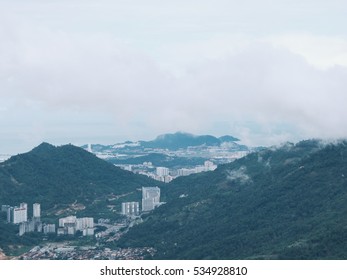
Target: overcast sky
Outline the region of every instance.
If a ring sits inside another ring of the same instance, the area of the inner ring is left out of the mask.
[[[174,1],[152,0],[0,0],[0,154],[25,152],[44,141],[57,145],[71,143],[78,145],[89,143],[111,144],[128,140],[150,140],[163,133],[184,131],[196,134],[231,135],[239,138],[247,145],[269,145],[315,137],[326,138],[347,138],[347,2],[342,0],[287,0],[246,0],[242,1],[224,0],[178,0]]]

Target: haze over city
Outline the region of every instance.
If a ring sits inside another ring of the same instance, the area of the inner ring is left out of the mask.
[[[211,1],[180,0],[172,2],[152,0],[146,1],[124,1],[94,0],[74,1],[38,0],[32,1],[0,0],[0,133],[1,141],[0,154],[13,154],[27,151],[44,141],[56,144],[115,143],[127,140],[149,140],[166,132],[185,131],[196,134],[233,135],[248,145],[270,145],[309,138],[346,138],[347,128],[346,94],[347,72],[346,1],[261,1],[247,0],[242,2],[221,0]]]

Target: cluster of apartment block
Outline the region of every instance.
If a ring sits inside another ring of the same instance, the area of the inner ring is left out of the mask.
[[[1,210],[2,211],[7,213],[7,222],[19,225],[19,234],[20,236],[28,232],[42,232],[46,234],[52,233],[56,233],[59,235],[73,235],[80,230],[83,234],[83,236],[90,236],[94,235],[94,219],[90,217],[77,218],[76,216],[70,216],[59,219],[59,226],[56,230],[56,224],[42,224],[41,219],[41,208],[39,203],[33,203],[33,215],[32,219],[28,220],[28,204],[23,202],[18,206],[12,207],[8,205],[2,205]],[[160,201],[160,187],[142,187],[142,203],[141,212],[149,212],[162,204]],[[139,216],[140,212],[140,202],[123,202],[121,214],[128,216]]]
[[[61,218],[59,220],[59,226],[57,230],[57,234],[60,235],[72,235],[76,234],[77,231],[81,231],[83,234],[83,236],[90,236],[94,235],[94,219],[90,217],[77,218],[76,216],[67,216],[69,217]]]
[[[215,170],[217,167],[213,162],[209,161],[205,161],[204,164],[205,165],[200,165],[193,168],[182,168],[177,170],[177,177],[182,176],[187,176],[193,174],[204,172],[211,171]]]
[[[158,187],[142,187],[142,212],[147,212],[152,210],[161,204],[160,201],[160,188]],[[122,214],[128,216],[138,216],[140,213],[140,203],[138,202],[126,202],[122,203]]]
[[[42,232],[45,234],[55,234],[56,232],[60,235],[70,234],[74,234],[78,231],[82,231],[84,236],[94,235],[94,223],[93,218],[76,218],[76,216],[71,216],[64,218],[59,219],[59,227],[56,231],[56,224],[43,224],[41,221],[41,208],[39,203],[33,204],[33,215],[32,219],[28,220],[28,207],[27,203],[22,203],[18,206],[12,207],[8,205],[2,205],[1,210],[3,212],[7,212],[7,222],[19,225],[19,235],[21,236],[26,233],[33,232]]]
[[[8,223],[19,224],[19,235],[21,236],[26,233],[31,232],[39,232],[49,233],[53,230],[51,229],[52,225],[48,224],[43,225],[41,221],[41,208],[39,203],[33,203],[33,215],[32,219],[28,219],[28,204],[23,202],[18,206],[2,205],[1,211],[7,212],[7,219]]]
[[[152,175],[154,176],[149,176],[156,180],[161,181],[167,183],[171,182],[174,178],[174,177],[170,175],[170,169],[165,167],[156,167],[156,174]]]
[[[171,182],[174,179],[181,176],[187,176],[193,174],[215,170],[218,167],[213,162],[209,161],[204,161],[204,165],[200,165],[196,166],[193,168],[182,168],[175,170],[170,170],[169,168],[163,167],[157,167],[156,170],[156,175],[150,177],[154,178],[153,179],[161,181],[167,183]]]
[[[211,161],[205,161],[203,165],[199,165],[192,168],[188,168],[170,169],[166,167],[156,167],[153,172],[154,167],[151,162],[144,162],[143,164],[133,165],[119,164],[115,165],[125,170],[140,174],[145,175],[153,179],[167,183],[171,182],[174,179],[181,176],[185,176],[197,173],[216,170],[217,166]]]
[[[19,205],[21,206],[15,206],[13,207],[9,205],[2,205],[2,210],[3,212],[7,212],[7,220],[9,223],[18,224],[23,222],[27,222],[28,217],[27,212],[28,208],[27,203],[24,203],[24,202]]]

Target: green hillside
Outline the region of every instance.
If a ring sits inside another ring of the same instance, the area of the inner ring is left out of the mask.
[[[21,202],[27,202],[29,206],[28,217],[32,216],[31,205],[36,202],[41,204],[43,222],[56,223],[59,217],[68,215],[87,216],[95,218],[107,218],[114,220],[121,218],[119,214],[121,201],[140,201],[141,197],[140,187],[160,185],[160,183],[143,176],[124,171],[86,151],[80,148],[70,145],[55,147],[47,143],[43,143],[28,153],[15,156],[0,164],[0,205],[17,205]],[[17,255],[42,242],[42,234],[33,233],[18,237],[18,226],[6,223],[6,213],[1,212],[0,219],[0,246],[7,255]]]
[[[230,164],[223,165],[213,172],[203,173],[175,180],[163,190],[163,198],[167,203],[158,208],[150,215],[145,218],[145,222],[131,229],[115,246],[154,246],[158,251],[155,259],[347,259],[347,141],[324,146],[318,141],[304,141],[295,145],[288,144],[276,149],[269,149],[249,155]]]
[[[121,201],[140,200],[141,196],[140,187],[157,185],[161,187],[161,201],[167,202],[151,213],[143,215],[143,223],[133,227],[119,240],[113,243],[108,243],[108,247],[138,247],[149,246],[158,249],[154,259],[347,259],[347,142],[343,141],[335,144],[324,145],[319,141],[311,140],[262,150],[228,164],[219,166],[215,171],[202,173],[176,179],[170,184],[162,185],[158,182],[120,169],[79,148],[69,145],[57,147],[44,143],[26,154],[16,156],[0,164],[0,204],[18,205],[22,201],[29,203],[40,202],[44,218],[55,220],[60,215],[75,214],[109,218],[116,217]],[[6,252],[15,253],[40,242],[40,238],[30,235],[20,238],[16,235],[17,227],[5,223],[5,213],[1,213],[0,226],[0,247]],[[75,205],[84,207],[75,210]]]
[[[57,147],[44,143],[29,152],[15,156],[0,164],[0,204],[16,205],[23,201],[29,203],[40,202],[42,209],[48,209],[61,204],[82,203],[88,208],[97,199],[106,199],[111,195],[117,195],[136,191],[136,189],[142,186],[152,186],[159,183],[144,176],[136,175],[130,172],[122,170],[107,162],[98,158],[94,155],[72,145],[66,145]]]
[[[203,145],[210,146],[218,146],[224,142],[236,142],[240,140],[236,138],[231,136],[222,136],[221,138],[217,138],[211,135],[201,135],[197,136],[192,134],[181,132],[177,132],[172,134],[166,134],[158,136],[155,140],[149,141],[140,141],[141,145],[146,148],[158,148],[172,150],[176,150],[182,148],[186,148],[190,146],[199,146]],[[237,147],[241,150],[247,150],[247,147],[234,143],[235,147]]]

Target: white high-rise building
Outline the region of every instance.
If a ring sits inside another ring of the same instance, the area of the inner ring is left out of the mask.
[[[169,168],[163,167],[157,167],[156,170],[157,175],[160,176],[165,176],[169,175]]]
[[[65,226],[68,235],[75,235],[76,233],[76,227],[72,225],[68,224],[67,224],[66,228]]]
[[[12,214],[13,213],[11,218],[13,223],[16,224],[24,222],[28,221],[27,220],[27,208],[17,207],[15,207],[14,206]]]
[[[25,229],[26,226],[25,223],[20,223],[19,226],[19,236],[20,236],[24,235],[26,231],[25,232],[26,227]]]
[[[28,219],[28,214],[27,216],[28,211],[28,207],[27,203],[22,202],[21,204],[20,202],[20,208],[22,209],[22,213],[21,214],[24,222],[26,222]]]
[[[192,169],[182,168],[183,169],[178,169],[177,171],[177,175],[180,176],[187,176],[192,174],[196,171]]]
[[[87,149],[88,152],[92,153],[92,146],[89,142]]]
[[[205,169],[205,171],[212,171],[216,169],[217,168],[217,164],[216,166],[213,162],[209,161],[205,161],[204,163]]]
[[[94,234],[94,228],[87,228],[83,229],[83,236],[93,236]]]
[[[142,211],[150,211],[160,204],[160,188],[156,187],[142,187]]]
[[[56,232],[56,228],[55,224],[47,224],[43,226],[43,232],[46,234],[50,233],[54,233]]]
[[[8,213],[7,212],[7,211],[10,207],[10,205],[2,205],[1,207],[1,211],[4,212]]]
[[[139,202],[125,202],[123,203],[122,204],[122,215],[133,216],[138,216],[139,214]]]
[[[64,227],[66,223],[67,224],[72,224],[76,223],[76,218],[77,220],[76,216],[67,216],[69,217],[61,218],[59,220],[59,227]]]
[[[40,210],[40,204],[38,203],[34,203],[33,206],[33,218],[40,218],[41,213]]]
[[[11,214],[13,210],[13,207],[9,207],[7,210],[7,222],[9,223],[13,222],[11,220]]]
[[[76,230],[81,230],[81,231],[86,228],[93,228],[94,226],[94,219],[89,217],[83,217],[85,218],[80,218],[76,219]]]
[[[20,207],[12,207],[8,208],[7,213],[7,218],[8,222],[16,224],[17,224],[28,221],[27,220],[27,205],[26,203],[22,203],[21,202]]]
[[[195,169],[195,173],[205,172],[203,171],[205,171],[205,166],[196,166]]]

